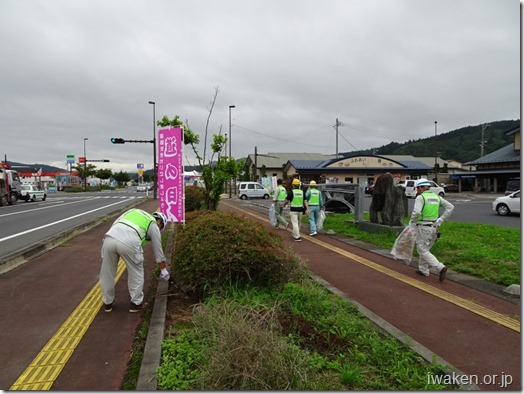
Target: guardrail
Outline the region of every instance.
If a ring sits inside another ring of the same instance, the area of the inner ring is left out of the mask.
[[[358,184],[318,184],[317,187],[319,191],[321,191],[326,211],[331,211],[339,213],[355,213],[355,195]]]

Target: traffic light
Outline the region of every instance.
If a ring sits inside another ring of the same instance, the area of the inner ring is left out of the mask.
[[[125,142],[126,141],[122,138],[111,138],[111,142],[114,144],[124,144]]]
[[[110,162],[110,160],[106,159],[104,159],[100,161],[104,162]]]

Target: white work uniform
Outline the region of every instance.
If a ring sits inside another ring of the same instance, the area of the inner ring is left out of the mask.
[[[419,270],[424,276],[429,276],[431,267],[438,272],[444,268],[444,264],[440,263],[438,260],[430,251],[437,238],[437,228],[432,221],[418,221],[419,217],[421,216],[424,205],[424,199],[422,195],[418,195],[416,198],[410,221],[411,224],[416,224],[416,241],[417,251],[419,255]],[[444,207],[444,212],[438,217],[443,220],[443,221],[450,216],[454,208],[454,206],[446,200],[439,196],[440,202],[440,207]]]
[[[128,288],[131,300],[134,304],[139,305],[143,302],[144,296],[143,290],[144,282],[144,260],[142,242],[137,232],[129,226],[118,222],[126,212],[117,219],[110,229],[105,235],[102,247],[102,264],[100,274],[100,284],[102,292],[102,299],[105,304],[110,304],[114,301],[115,295],[115,281],[118,262],[121,257],[126,265],[128,272]],[[149,226],[146,236],[146,240],[151,240],[155,257],[156,264],[166,260],[162,249],[160,229],[155,221]]]

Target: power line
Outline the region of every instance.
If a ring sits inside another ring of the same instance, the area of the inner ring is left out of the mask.
[[[316,144],[309,144],[301,142],[294,140],[282,138],[277,137],[263,133],[243,127],[235,124],[234,126],[241,129],[270,138],[280,141],[288,142],[293,143],[298,145],[302,145],[315,147],[324,148],[332,148],[328,146],[323,146]]]

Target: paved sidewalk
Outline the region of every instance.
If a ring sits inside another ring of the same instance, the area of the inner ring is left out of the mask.
[[[99,301],[99,310],[84,334],[81,324],[72,328],[79,331],[67,338],[54,338],[59,329],[91,290],[97,286],[101,262],[101,247],[103,237],[116,218],[114,217],[52,250],[5,274],[0,276],[0,309],[4,313],[0,322],[0,362],[2,366],[0,377],[0,389],[8,390],[52,338],[56,341],[54,359],[46,362],[45,367],[31,371],[37,381],[54,380],[51,389],[72,391],[97,390],[117,390],[121,388],[132,352],[132,346],[143,317],[143,313],[129,313],[129,295],[127,289],[127,271],[125,271],[117,284],[113,312],[107,313],[103,312],[101,297]],[[145,248],[145,284],[152,283],[156,286],[157,280],[150,277],[154,266],[154,258],[149,243]],[[158,201],[149,200],[138,207],[152,212],[158,208]],[[68,350],[69,344],[78,338],[79,342],[72,352]]]

